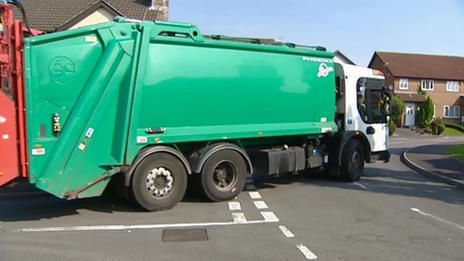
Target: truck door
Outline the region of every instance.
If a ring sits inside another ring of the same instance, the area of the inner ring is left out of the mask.
[[[370,143],[372,152],[384,151],[388,149],[389,136],[388,119],[383,107],[385,92],[385,83],[384,79],[362,77],[357,80],[357,103],[358,111],[364,124],[364,128],[362,130],[366,135]]]

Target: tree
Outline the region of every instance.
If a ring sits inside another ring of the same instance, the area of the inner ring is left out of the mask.
[[[427,92],[423,90],[422,91],[421,85],[419,82],[418,86],[417,93],[425,97],[427,96]]]
[[[393,95],[392,101],[391,104],[391,116],[393,121],[397,123],[399,123],[401,120],[406,109],[406,105],[404,101],[397,95]]]
[[[433,118],[434,112],[434,105],[432,100],[429,95],[425,102],[420,105],[420,112],[419,110],[420,115],[420,119],[423,125],[428,129],[430,129],[430,124]]]

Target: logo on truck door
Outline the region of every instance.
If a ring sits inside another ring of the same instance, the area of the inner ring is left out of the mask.
[[[322,63],[319,65],[318,72],[317,76],[320,77],[327,77],[331,71],[332,72],[334,69],[331,67],[330,67],[324,63]]]

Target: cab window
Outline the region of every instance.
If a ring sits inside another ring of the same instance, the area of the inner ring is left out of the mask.
[[[387,118],[385,114],[382,110],[383,95],[383,88],[385,85],[385,81],[381,79],[363,77],[358,79],[357,84],[357,106],[358,112],[364,122],[369,124],[382,123],[387,123]]]

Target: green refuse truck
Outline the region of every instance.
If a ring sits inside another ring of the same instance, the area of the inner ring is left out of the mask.
[[[243,191],[248,175],[270,175],[301,172],[305,170],[320,169],[345,181],[352,182],[360,180],[366,162],[389,161],[388,138],[389,105],[392,93],[385,85],[385,77],[377,70],[334,62],[334,54],[319,46],[306,46],[289,43],[262,43],[258,40],[219,35],[204,35],[194,24],[162,21],[136,21],[118,17],[112,22],[27,38],[24,42],[24,62],[25,150],[29,183],[59,198],[70,199],[100,196],[112,180],[122,185],[132,201],[143,209],[150,211],[170,209],[183,199],[188,185],[200,191],[211,201],[228,201]]]

